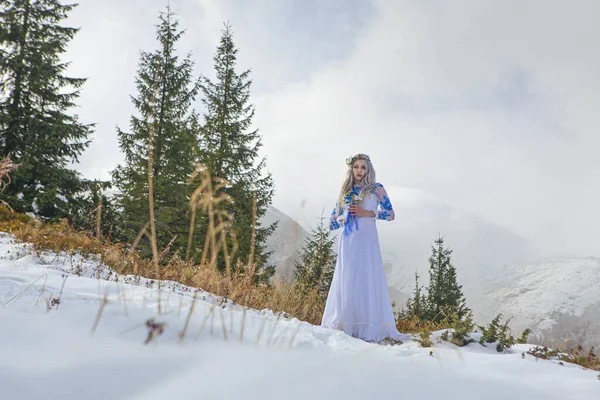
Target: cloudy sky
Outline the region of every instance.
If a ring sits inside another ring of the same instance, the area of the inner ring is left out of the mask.
[[[323,207],[332,208],[345,169],[344,160],[348,155],[362,151],[370,155],[378,172],[378,180],[388,187],[407,187],[473,213],[528,238],[543,249],[600,257],[600,24],[600,2],[593,0],[452,0],[170,0],[186,34],[178,46],[182,55],[191,50],[196,61],[196,72],[212,77],[212,58],[225,20],[231,22],[239,52],[239,69],[252,68],[256,124],[264,138],[264,153],[276,183],[275,206],[308,225]],[[110,170],[121,161],[115,126],[127,129],[129,116],[134,111],[128,95],[135,95],[134,79],[140,50],[155,50],[155,25],[168,0],[82,0],[67,23],[81,28],[67,53],[72,75],[87,77],[78,112],[83,121],[98,123],[93,143],[77,168],[88,178],[107,178]]]

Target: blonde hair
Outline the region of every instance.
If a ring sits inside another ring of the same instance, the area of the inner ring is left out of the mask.
[[[353,168],[356,161],[360,160],[365,161],[366,167],[366,173],[361,182],[362,187],[359,193],[359,195],[363,200],[372,193],[376,188],[376,174],[374,168],[368,155],[359,153],[355,155],[347,160],[348,169],[338,197],[337,203],[336,205],[338,213],[340,212],[344,203],[344,198],[348,192],[352,192],[354,185]]]

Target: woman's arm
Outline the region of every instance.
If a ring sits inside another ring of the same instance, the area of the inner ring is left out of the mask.
[[[379,203],[379,209],[375,211],[376,218],[382,220],[391,221],[395,219],[395,213],[392,206],[390,199],[387,192],[381,183],[377,183],[376,193]]]
[[[331,231],[339,229],[341,226],[337,219],[338,217],[337,213],[338,211],[337,205],[333,210],[330,217],[330,223],[329,228]]]

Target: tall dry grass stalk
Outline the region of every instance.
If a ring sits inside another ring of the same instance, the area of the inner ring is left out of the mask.
[[[316,291],[307,291],[298,284],[283,280],[271,285],[253,284],[257,268],[254,251],[255,247],[257,218],[257,202],[255,194],[252,199],[252,228],[250,253],[245,264],[239,258],[233,266],[232,261],[238,248],[235,232],[231,230],[232,222],[231,216],[221,206],[231,202],[231,198],[221,191],[229,183],[222,179],[211,177],[210,170],[199,164],[193,179],[200,179],[200,183],[192,195],[191,200],[192,215],[186,255],[186,266],[180,270],[182,275],[176,280],[202,288],[207,291],[225,297],[238,304],[257,309],[270,309],[276,312],[284,312],[310,322],[319,323],[324,307],[324,301]],[[196,266],[190,262],[193,231],[197,210],[207,214],[208,224],[200,264]],[[216,269],[216,260],[221,250],[225,261],[225,274]],[[231,255],[227,252],[231,248]]]
[[[102,239],[101,220],[103,203],[102,194],[102,189],[100,186],[99,191],[98,203],[96,211],[96,235],[99,240],[103,240]]]
[[[185,260],[189,261],[190,259],[197,213],[198,210],[207,215],[208,219],[207,231],[204,243],[200,264],[205,265],[210,252],[211,265],[215,265],[216,260],[219,250],[217,243],[217,237],[220,233],[227,234],[227,229],[231,224],[231,215],[224,210],[221,206],[232,202],[231,197],[226,193],[222,189],[229,185],[229,182],[224,179],[212,176],[208,168],[202,164],[198,164],[189,182],[200,182],[191,195],[190,202],[191,213],[189,233]],[[219,225],[215,226],[215,215],[219,221]]]
[[[91,335],[93,336],[98,326],[103,313],[105,307],[108,302],[108,294],[106,290],[105,293],[100,304],[98,312],[91,330]]]
[[[248,260],[248,267],[254,265],[254,256],[256,241],[256,226],[257,220],[256,222],[257,212],[257,203],[256,194],[257,193],[253,192],[252,201],[253,201],[252,206],[252,226],[251,237],[250,254]]]
[[[149,228],[150,224],[150,222],[146,222],[146,223],[144,226],[139,232],[137,236],[131,246],[130,249],[131,253],[135,249],[144,235],[147,235],[147,229]]]
[[[6,186],[10,184],[11,180],[10,175],[11,172],[21,165],[13,163],[11,159],[10,154],[3,158],[0,159],[0,192],[4,190]],[[4,201],[0,199],[0,205],[3,205],[11,210],[13,209]]]
[[[197,294],[198,294],[197,290],[194,294],[190,308],[187,317],[185,321],[185,324],[182,330],[179,335],[179,337],[180,341],[184,341],[186,334],[192,314],[193,314],[195,303],[197,299]]]
[[[161,309],[160,268],[158,260],[158,253],[155,222],[154,203],[154,177],[153,173],[154,163],[154,126],[156,119],[153,111],[152,114],[152,120],[149,127],[148,144],[148,160],[147,164],[148,186],[149,216],[151,235],[150,239],[153,257],[153,262],[156,273],[158,285],[158,297],[157,301],[158,309],[158,313],[161,314]],[[152,99],[155,99],[158,86],[158,82],[154,76],[153,81],[154,83],[153,88]]]
[[[3,191],[6,186],[11,183],[10,173],[17,168],[21,164],[14,164],[11,159],[9,155],[4,158],[0,159],[0,191]]]

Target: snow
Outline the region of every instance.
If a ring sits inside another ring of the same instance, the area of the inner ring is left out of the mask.
[[[60,194],[56,194],[56,198],[66,203],[68,203],[68,200],[64,195]]]
[[[295,319],[279,316],[268,310],[247,310],[201,290],[193,303],[194,290],[171,282],[164,282],[161,298],[163,314],[157,315],[158,290],[146,278],[117,276],[96,260],[74,256],[32,252],[30,245],[15,243],[11,236],[0,233],[0,327],[0,399],[194,399],[198,398],[217,399],[369,399],[373,398],[426,399],[597,399],[600,392],[598,373],[572,365],[565,365],[521,355],[530,345],[519,345],[504,354],[477,344],[461,348],[445,343],[435,343],[433,348],[423,348],[416,342],[387,346],[366,343],[335,331],[313,326]],[[148,330],[144,324],[150,318],[165,324],[164,333],[145,346]],[[91,331],[105,295],[108,300],[93,336]],[[185,339],[179,339],[192,303],[194,307]],[[60,305],[47,311],[46,299],[60,297]]]
[[[600,259],[591,257],[551,261],[545,261],[526,265],[506,266],[499,272],[497,277],[491,282],[482,282],[465,289],[466,299],[477,299],[473,307],[475,314],[484,319],[489,319],[501,312],[507,317],[514,317],[510,325],[521,330],[528,327],[537,332],[546,332],[553,328],[553,339],[557,340],[564,339],[577,330],[585,328],[585,335],[586,344],[597,346],[600,342],[600,313],[598,307],[600,303]]]

